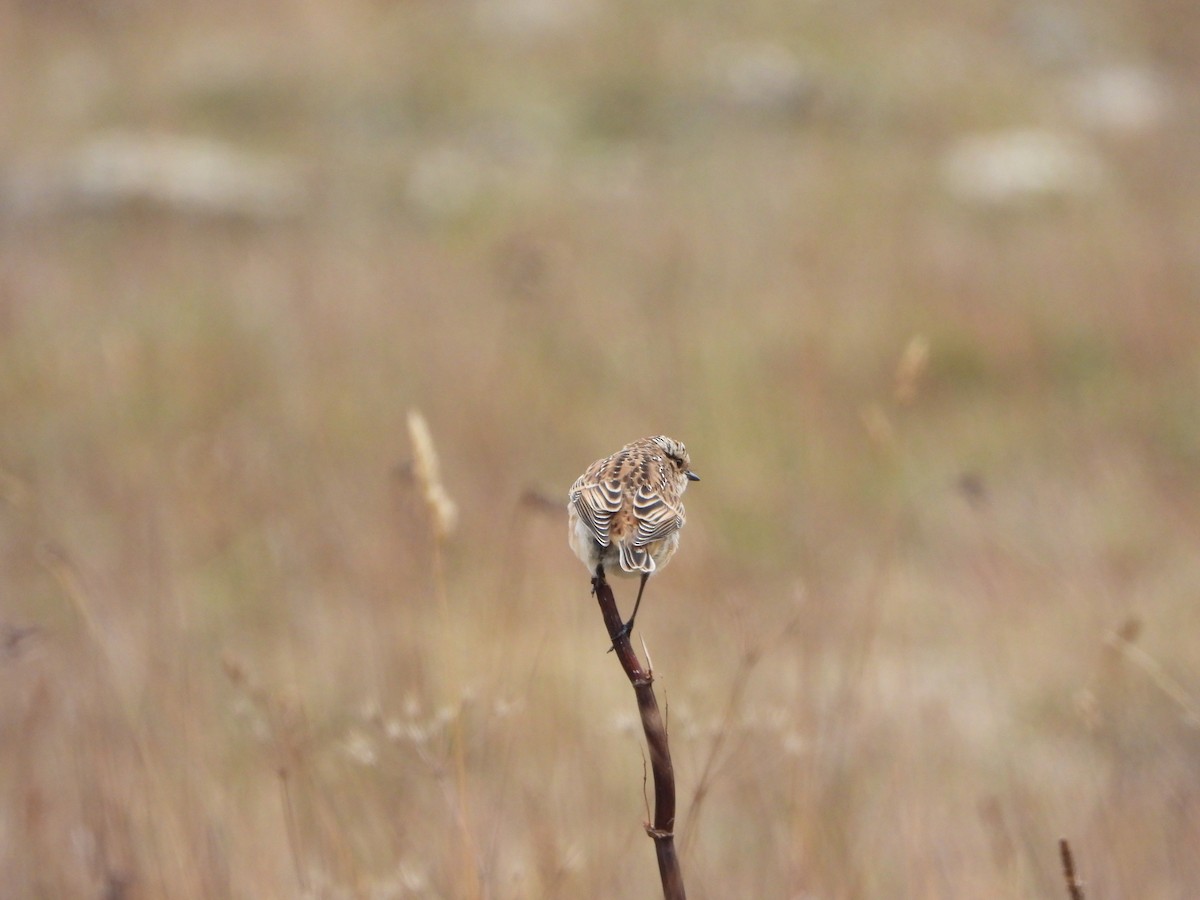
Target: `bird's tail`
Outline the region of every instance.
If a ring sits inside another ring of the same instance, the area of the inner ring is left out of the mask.
[[[648,574],[654,573],[656,566],[655,560],[647,551],[645,547],[637,547],[623,542],[618,544],[620,559],[620,565],[625,572],[642,572]]]

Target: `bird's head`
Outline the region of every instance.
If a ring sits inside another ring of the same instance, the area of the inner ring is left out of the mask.
[[[690,481],[700,481],[699,476],[692,472],[690,466],[690,458],[686,446],[681,442],[664,435],[658,435],[650,439],[652,443],[656,444],[662,451],[668,463],[673,466],[679,475]]]

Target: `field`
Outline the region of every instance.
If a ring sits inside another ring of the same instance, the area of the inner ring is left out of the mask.
[[[1200,897],[1200,60],[1200,6],[1174,3],[654,4],[592,0],[265,0],[242,2],[0,1],[0,499],[0,893],[7,898],[650,898],[661,896],[647,820],[643,743],[632,692],[612,656],[585,570],[566,547],[565,490],[588,463],[641,436],[663,433],[687,442],[696,472],[680,554],[648,587],[633,643],[648,648],[669,723],[680,800],[677,838],[691,898],[1066,898],[1057,841],[1069,838],[1089,900]],[[412,440],[426,422],[441,471]],[[617,581],[626,613],[637,582]]]

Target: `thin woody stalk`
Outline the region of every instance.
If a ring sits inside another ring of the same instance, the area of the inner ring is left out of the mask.
[[[1061,838],[1059,842],[1060,856],[1065,880],[1070,900],[1084,900],[1083,886],[1077,876],[1073,855],[1067,838]]]
[[[685,900],[686,896],[674,840],[676,796],[673,768],[668,745],[667,730],[654,693],[652,671],[643,667],[633,649],[628,635],[623,633],[623,623],[612,591],[602,573],[593,579],[593,586],[614,651],[635,692],[650,756],[655,798],[653,820],[644,827],[654,842],[665,900]]]

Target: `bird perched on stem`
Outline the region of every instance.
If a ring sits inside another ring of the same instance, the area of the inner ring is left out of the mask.
[[[660,434],[632,442],[615,453],[591,464],[570,488],[568,508],[570,547],[597,579],[604,579],[606,568],[623,575],[640,575],[641,580],[632,615],[618,636],[630,635],[648,578],[667,564],[678,548],[680,530],[686,522],[682,496],[689,482],[700,479],[690,468],[690,460],[685,444]]]

